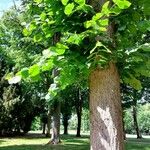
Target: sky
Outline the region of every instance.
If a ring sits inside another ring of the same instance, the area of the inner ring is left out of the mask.
[[[2,15],[3,11],[8,10],[12,5],[13,7],[13,0],[0,0],[0,17]],[[20,4],[20,1],[19,0],[15,0],[15,4],[18,5]]]

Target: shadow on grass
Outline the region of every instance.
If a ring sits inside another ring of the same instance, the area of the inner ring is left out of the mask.
[[[67,135],[61,134],[61,137],[64,138],[74,138],[78,139],[79,138],[80,139],[85,138],[89,138],[91,136],[87,135],[81,135],[81,137],[75,137],[77,136],[73,134],[69,134]]]
[[[0,150],[90,150],[90,148],[89,144],[84,144],[82,143],[81,145],[69,144],[64,144],[66,145],[61,144],[57,145],[16,145],[10,146],[0,147]],[[125,150],[150,150],[150,145],[146,145],[142,144],[143,145],[138,144],[138,145],[134,143],[135,144],[127,143],[126,146]]]
[[[85,144],[89,144],[89,136],[76,137],[75,135],[61,135],[61,140],[62,138],[64,142],[65,140],[66,144],[68,143],[72,143]]]
[[[0,140],[0,145],[5,142],[7,141],[4,140]]]
[[[85,145],[81,144],[83,145],[68,144],[62,145],[64,144],[59,144],[61,145],[17,145],[2,147],[0,147],[0,150],[88,150],[90,149],[88,144]]]
[[[150,144],[150,138],[144,138],[140,139],[134,138],[127,138],[127,142],[141,143],[146,144]]]
[[[125,149],[126,150],[150,150],[150,144],[145,144],[141,143],[143,144],[137,143],[126,143],[125,146],[126,144]]]
[[[4,141],[5,142],[8,142],[6,138],[6,141],[4,137],[4,139],[0,139],[0,150],[88,150],[90,149],[89,142],[89,136],[83,136],[79,138],[78,138],[74,135],[61,135],[62,143],[58,145],[42,145],[40,142],[40,138],[43,139],[43,136],[37,136],[41,134],[36,134],[35,136],[31,136],[31,134],[24,137],[18,137],[16,138],[24,139],[28,139],[37,140],[37,144],[31,143],[32,144],[26,143],[28,144],[23,143],[22,145],[19,145],[19,143],[15,143],[15,145],[3,146]],[[128,138],[126,142],[125,143],[125,150],[150,150],[150,139],[138,139]],[[46,139],[49,140],[49,139],[50,138]],[[10,142],[12,141],[10,140],[9,140]]]

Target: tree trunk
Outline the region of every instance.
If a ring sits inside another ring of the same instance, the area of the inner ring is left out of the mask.
[[[126,140],[126,136],[125,125],[124,119],[125,115],[123,110],[122,115],[122,119],[123,127],[124,139],[125,140]],[[122,109],[123,109],[123,108],[122,107]]]
[[[42,134],[45,134],[46,124],[47,123],[43,123],[43,130]]]
[[[77,115],[77,122],[78,120],[77,125],[77,130],[76,137],[81,137],[81,133],[80,135],[81,129],[81,112],[78,112]]]
[[[47,143],[50,144],[58,144],[60,141],[60,103],[59,102],[55,102],[53,113],[52,122],[52,129],[51,140]]]
[[[100,69],[98,68],[93,71],[90,76],[90,131],[91,131],[90,135],[91,146],[91,150],[123,150],[124,148],[124,139],[123,132],[122,117],[122,113],[120,95],[120,80],[117,69],[114,63],[110,63],[109,67],[105,69]]]
[[[67,114],[64,114],[63,117],[63,122],[64,130],[64,134],[67,135],[68,133],[68,118],[69,118]]]
[[[142,136],[139,129],[137,118],[137,110],[136,106],[133,106],[133,116],[135,131],[136,129],[137,138],[140,139],[142,138]]]
[[[47,130],[46,137],[50,137],[50,133],[51,125],[51,109],[49,108],[48,116],[47,121]]]
[[[83,100],[82,99],[81,91],[78,87],[77,100],[76,105],[77,119],[77,130],[76,137],[81,137],[81,132],[80,134],[81,130],[81,123],[82,109]]]

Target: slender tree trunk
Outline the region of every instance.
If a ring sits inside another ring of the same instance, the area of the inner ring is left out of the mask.
[[[67,114],[64,114],[63,117],[63,122],[64,130],[64,134],[67,135],[68,133],[68,118],[69,118]]]
[[[122,113],[120,95],[120,80],[116,66],[112,63],[111,62],[109,67],[105,69],[100,69],[98,68],[93,71],[90,76],[90,132],[91,130],[90,136],[91,146],[91,150],[123,150],[124,148],[124,139],[123,132],[122,117]]]
[[[124,115],[125,115],[123,111],[122,115],[122,119],[123,127],[124,139],[125,141],[126,139],[126,133],[125,128]]]
[[[126,136],[125,127],[125,123],[123,119],[123,130],[124,136],[124,140],[126,140]]]
[[[137,137],[138,139],[142,138],[142,136],[139,129],[137,118],[137,110],[136,106],[133,106],[133,114],[134,126],[136,131]]]
[[[50,133],[51,125],[51,109],[49,108],[48,116],[47,121],[47,131],[46,136],[49,137],[50,137]]]
[[[78,92],[77,96],[78,94],[77,101],[79,102],[75,103],[78,105],[76,105],[77,119],[77,130],[76,137],[81,137],[81,122],[82,110],[82,106],[83,102],[81,92],[81,91],[78,87]]]
[[[45,134],[46,124],[47,123],[43,123],[43,133],[41,134]]]
[[[51,140],[47,143],[50,144],[58,144],[60,141],[60,103],[58,102],[56,102],[54,106],[53,114],[52,121],[52,129]]]
[[[77,130],[76,137],[81,137],[81,112],[78,112],[77,115],[77,122],[78,120],[77,125]]]

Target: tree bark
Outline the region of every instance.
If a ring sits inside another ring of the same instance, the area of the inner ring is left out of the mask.
[[[52,129],[51,140],[47,143],[50,144],[58,144],[60,141],[60,102],[55,102],[53,113],[52,122]]]
[[[91,150],[123,150],[124,148],[124,139],[123,132],[122,117],[122,113],[120,95],[120,80],[116,66],[114,63],[110,63],[109,67],[105,69],[100,69],[98,68],[93,71],[90,76],[90,132]]]
[[[46,137],[50,137],[50,133],[51,125],[51,108],[49,108],[47,122],[47,130]]]
[[[133,106],[133,114],[134,126],[136,131],[137,137],[137,139],[141,139],[142,137],[142,136],[139,129],[137,118],[137,110],[136,106]]]

